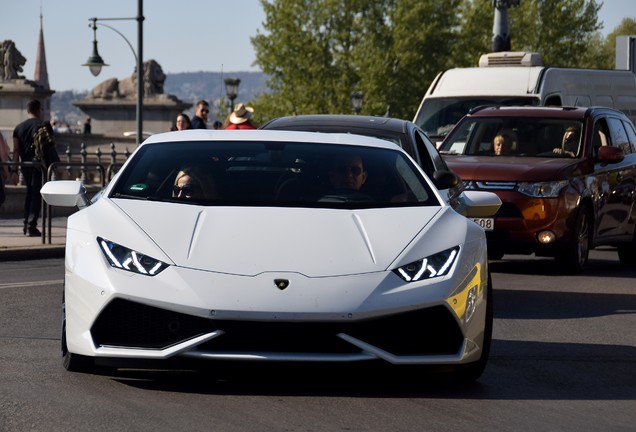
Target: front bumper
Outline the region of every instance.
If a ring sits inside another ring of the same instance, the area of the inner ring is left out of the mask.
[[[353,322],[301,322],[218,320],[192,316],[115,298],[101,313],[90,331],[98,355],[115,357],[129,355],[140,358],[169,358],[173,356],[196,358],[234,360],[304,361],[327,361],[340,362],[381,359],[394,363],[416,363],[459,362],[465,350],[462,332],[451,311],[443,305],[381,317]]]

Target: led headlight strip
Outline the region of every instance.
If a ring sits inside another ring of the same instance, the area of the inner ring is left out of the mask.
[[[442,276],[447,274],[456,258],[459,251],[459,245],[455,247],[445,250],[419,260],[400,267],[393,271],[406,282],[413,282]]]
[[[148,256],[142,254],[113,242],[97,236],[97,241],[106,258],[111,266],[124,270],[139,274],[151,276],[155,276],[168,267],[168,264]]]

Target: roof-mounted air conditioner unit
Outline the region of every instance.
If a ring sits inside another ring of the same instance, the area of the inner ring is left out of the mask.
[[[540,53],[526,52],[513,52],[507,51],[505,52],[498,52],[485,54],[480,57],[479,63],[479,67],[489,67],[512,66],[543,66],[542,57]]]

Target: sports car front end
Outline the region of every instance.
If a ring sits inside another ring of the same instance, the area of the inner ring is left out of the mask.
[[[100,363],[125,365],[128,360],[173,360],[177,359],[288,362],[384,362],[396,365],[452,365],[464,379],[477,379],[486,364],[492,329],[492,306],[484,230],[445,204],[416,165],[397,147],[358,137],[319,138],[314,134],[262,131],[241,142],[224,134],[202,141],[142,145],[148,149],[137,153],[99,200],[69,217],[67,234],[63,351],[66,368],[73,370]],[[328,200],[304,198],[275,200],[282,175],[315,186],[315,177],[306,182],[299,177],[312,174],[311,156],[321,159],[332,149],[361,152],[369,175],[383,176],[382,192],[367,188],[364,196],[330,191]],[[153,165],[155,184],[138,176],[145,159],[156,153],[171,160],[165,149],[190,145],[191,158],[202,161],[201,151],[214,166],[217,198],[186,201],[172,197],[159,198],[162,182],[174,179],[174,170]],[[252,143],[257,137],[263,151],[273,142],[292,154],[282,166],[280,155],[263,164],[261,155],[234,155],[242,142]],[[271,179],[272,195],[251,199],[236,191],[237,173],[258,182],[259,187]],[[55,184],[42,191],[46,199],[55,196]],[[395,174],[394,190],[384,190]],[[385,193],[400,200],[381,198]]]

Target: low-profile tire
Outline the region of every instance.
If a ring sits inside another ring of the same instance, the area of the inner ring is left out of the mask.
[[[589,210],[583,206],[577,212],[576,218],[571,237],[569,241],[565,246],[564,250],[559,253],[556,257],[556,264],[565,272],[569,274],[577,274],[582,273],[588,260],[590,248],[592,241],[592,218]]]
[[[61,342],[62,364],[67,371],[74,372],[92,372],[94,369],[94,361],[89,357],[69,352],[66,341],[66,324],[64,306],[63,307]]]
[[[622,265],[631,267],[636,266],[636,232],[635,232],[631,242],[623,244],[618,245],[617,249],[619,260]]]
[[[470,383],[480,378],[484,371],[489,357],[492,340],[493,323],[494,319],[493,292],[491,275],[489,271],[488,276],[488,284],[486,290],[486,311],[484,335],[480,358],[474,362],[455,366],[452,373],[454,381],[458,383]]]

